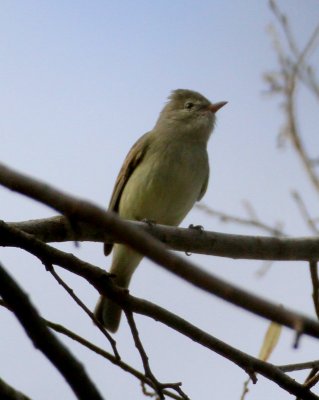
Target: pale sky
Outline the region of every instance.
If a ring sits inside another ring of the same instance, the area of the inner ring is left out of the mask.
[[[154,1],[30,1],[2,0],[0,8],[0,105],[1,161],[11,167],[47,182],[62,190],[104,206],[108,203],[116,176],[126,154],[136,139],[152,127],[171,90],[181,88],[197,90],[213,101],[226,100],[230,103],[218,113],[218,122],[209,146],[211,178],[204,202],[214,209],[246,217],[242,203],[246,198],[252,203],[261,220],[271,225],[281,220],[287,233],[297,236],[309,234],[290,193],[293,188],[299,190],[307,200],[308,207],[315,211],[318,201],[291,146],[279,150],[276,145],[277,133],[283,121],[278,100],[264,95],[266,86],[262,79],[263,74],[276,68],[276,61],[267,28],[274,19],[266,0],[231,1],[204,0]],[[144,259],[133,279],[131,290],[134,295],[150,300],[178,314],[220,339],[252,355],[257,355],[268,322],[191,287]],[[239,399],[246,374],[238,367],[154,321],[138,315],[136,320],[154,372],[160,381],[182,381],[184,390],[193,399]],[[0,377],[34,399],[73,399],[74,395],[54,368],[32,345],[10,313],[3,309],[0,313],[1,338],[0,357]],[[263,279],[255,278],[261,262],[248,262],[193,255],[190,259],[217,275],[269,299],[314,316],[307,265],[303,263],[275,263]],[[79,309],[53,280],[36,259],[18,250],[1,248],[0,260],[29,295],[44,317],[60,323],[109,350],[109,346]],[[84,365],[105,399],[143,399],[139,382],[111,364],[60,336]],[[289,17],[302,47],[319,21],[318,0],[283,0],[278,3]],[[1,220],[13,221],[50,217],[54,211],[0,187]],[[318,358],[316,341],[304,337],[298,350],[292,350],[293,333],[285,329],[279,345],[271,359],[274,364],[305,361]],[[302,112],[300,123],[310,152],[318,158],[319,140],[314,100],[303,95],[299,102]],[[261,234],[257,230],[223,224],[194,209],[181,225],[201,224],[208,230],[247,234]],[[123,359],[141,370],[141,364],[124,317],[116,337]],[[103,257],[102,246],[83,243],[78,250],[71,244],[58,246],[102,267],[108,267],[111,259]],[[257,385],[252,387],[249,399],[292,398],[274,384],[260,378]],[[92,310],[98,294],[82,280],[57,269]],[[312,54],[313,65],[318,65],[318,51]]]

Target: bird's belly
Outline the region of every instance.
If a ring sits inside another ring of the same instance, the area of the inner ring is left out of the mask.
[[[119,209],[119,214],[124,218],[138,220],[145,219],[149,219],[161,224],[174,225],[178,225],[190,210],[200,194],[206,176],[205,165],[195,165],[187,160],[177,160],[173,158],[171,163],[167,158],[158,160],[155,156],[154,160],[150,159],[143,161],[140,166],[136,169],[128,181],[122,194]]]

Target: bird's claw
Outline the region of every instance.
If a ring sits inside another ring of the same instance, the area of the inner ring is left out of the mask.
[[[191,229],[198,230],[196,231],[202,232],[204,231],[204,227],[201,225],[196,225],[190,224],[188,228]]]
[[[151,219],[144,218],[140,221],[143,222],[150,226],[151,227],[155,225],[156,223],[156,221]]]

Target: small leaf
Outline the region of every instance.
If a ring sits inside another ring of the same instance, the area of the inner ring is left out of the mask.
[[[277,344],[282,330],[282,326],[274,322],[271,322],[269,326],[265,335],[261,349],[258,358],[263,361],[267,361]]]

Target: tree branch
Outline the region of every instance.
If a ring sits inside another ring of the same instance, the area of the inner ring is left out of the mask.
[[[224,213],[224,212],[214,210],[206,204],[201,201],[200,203],[196,204],[196,208],[202,211],[208,215],[219,218],[223,222],[229,222],[237,224],[256,228],[260,229],[273,236],[286,236],[282,230],[271,226],[266,224],[259,220],[255,214],[255,212],[252,216],[251,212],[248,218],[244,218]],[[246,200],[245,204],[247,211],[251,211],[251,206]]]
[[[283,95],[283,104],[286,115],[286,127],[285,132],[290,139],[302,163],[309,178],[318,194],[319,194],[319,177],[315,172],[313,162],[306,149],[300,134],[297,121],[296,104],[296,88],[299,81],[305,82],[307,86],[317,97],[319,94],[319,88],[312,72],[312,68],[307,65],[305,61],[308,55],[319,35],[319,26],[316,27],[308,41],[302,50],[299,50],[289,24],[287,17],[282,13],[274,0],[270,0],[269,4],[284,33],[284,37],[288,45],[288,51],[284,51],[277,34],[274,41],[275,50],[277,54],[279,67],[280,69],[278,73],[273,73],[267,74],[265,78],[270,86],[270,93]]]
[[[282,308],[225,282],[210,274],[200,269],[194,264],[189,262],[166,250],[165,246],[148,235],[123,221],[111,213],[106,213],[88,202],[80,201],[73,197],[64,194],[48,186],[26,177],[0,165],[0,183],[10,188],[30,196],[51,206],[60,212],[65,213],[75,227],[76,221],[82,221],[110,231],[118,238],[176,275],[204,290],[246,309],[296,330],[298,334],[307,333],[319,338],[319,324],[303,315]],[[107,274],[99,269],[81,261],[72,255],[66,255],[46,245],[27,234],[6,226],[2,222],[1,229],[5,229],[11,240],[17,240],[19,246],[36,255],[47,262],[56,263],[73,272],[85,277],[102,293],[119,303],[123,308],[129,306],[132,310],[159,320],[205,346],[228,358],[246,370],[248,374],[259,373],[272,380],[286,390],[304,399],[319,399],[315,395],[277,369],[270,365],[247,355],[216,339],[195,327],[191,327],[183,320],[175,316],[172,322],[172,315],[159,307],[137,299],[114,287],[108,278]]]
[[[313,259],[319,259],[319,236],[290,238],[226,234],[209,231],[198,231],[193,229],[172,227],[163,225],[151,225],[134,221],[125,221],[126,226],[137,228],[141,231],[149,234],[169,246],[170,249],[179,251],[238,259],[246,259],[282,261],[309,261],[310,254]],[[50,218],[11,223],[9,225],[32,235],[45,242],[87,241],[94,242],[117,242],[122,243],[126,240],[117,237],[108,229],[79,221],[71,231],[67,218],[62,215]],[[0,245],[11,246],[6,237],[2,236],[0,240]]]
[[[317,265],[317,261],[313,261],[309,263],[309,267],[310,271],[312,285],[313,291],[312,295],[314,306],[318,320],[319,318],[319,283]]]
[[[254,313],[296,330],[299,335],[305,332],[318,338],[319,330],[318,323],[302,315],[277,306],[248,292],[228,283],[221,279],[200,269],[197,265],[181,258],[175,254],[166,250],[164,245],[135,227],[118,218],[115,214],[106,212],[93,205],[62,193],[48,186],[26,177],[0,165],[0,182],[15,190],[29,194],[34,198],[42,201],[60,211],[72,216],[72,220],[82,220],[89,224],[95,225],[101,229],[110,230],[119,238],[169,271],[203,290]],[[37,256],[43,257],[46,265],[47,249],[43,243],[32,238],[28,235],[6,226],[3,222],[0,227],[14,238],[19,237],[19,245]],[[101,280],[97,280],[88,263],[83,263],[82,275],[102,293],[106,292],[106,286],[111,287],[107,275],[100,272],[94,272],[99,274]],[[72,272],[78,273],[78,264],[72,255],[70,262],[65,262],[65,258],[56,249],[50,248],[50,262],[59,264]],[[117,292],[112,291],[108,294],[117,299]]]
[[[135,312],[148,316],[163,323],[194,341],[228,359],[247,372],[251,377],[255,372],[264,376],[273,381],[286,390],[297,395],[301,394],[304,399],[319,399],[315,395],[304,390],[304,388],[272,365],[250,356],[219,340],[187,322],[183,319],[154,304],[144,300],[139,299],[130,295],[125,291],[116,288],[108,278],[108,274],[104,271],[90,264],[77,259],[74,255],[64,253],[41,242],[26,233],[18,231],[11,227],[7,228],[12,233],[11,241],[14,235],[20,247],[25,249],[40,258],[62,267],[86,279],[102,293],[118,303],[124,308],[128,308]],[[301,315],[271,304],[272,309],[271,313],[276,321],[285,325],[288,320],[290,322],[287,326],[304,328],[303,332],[319,338],[319,324]],[[256,300],[261,301],[258,297],[251,295],[250,300],[244,299],[250,303],[254,303]],[[232,294],[232,285],[226,285],[225,289],[230,288],[229,293]]]
[[[95,324],[100,331],[106,338],[109,342],[113,350],[115,358],[119,360],[121,359],[118,350],[116,346],[116,342],[111,335],[95,317],[94,315],[88,308],[79,298],[69,286],[63,281],[61,277],[57,274],[52,265],[50,265],[45,267],[51,274],[54,278],[66,291],[71,297],[82,309],[89,317]]]
[[[6,383],[5,381],[0,378],[0,398],[6,400],[31,400],[31,399],[22,393]]]
[[[135,377],[143,383],[149,385],[152,389],[156,389],[152,386],[152,382],[142,373],[126,363],[122,360],[97,346],[96,345],[63,326],[48,320],[41,318],[44,323],[51,329],[65,336],[90,350],[109,361],[120,368],[124,371],[130,374]],[[164,389],[163,391],[165,395],[176,400],[182,400],[181,396],[177,395],[173,393],[168,390]],[[0,298],[0,305],[6,308],[12,312],[11,308],[2,300]],[[2,393],[0,388],[0,394]],[[16,400],[21,400],[19,399],[13,399]]]
[[[31,303],[26,294],[20,288],[17,284],[0,265],[0,294],[4,300],[11,308],[33,343],[35,347],[42,351],[43,353],[59,371],[69,384],[78,399],[83,400],[91,399],[94,400],[101,400],[103,399],[86,373],[83,367],[74,357],[64,345],[50,332],[41,319],[38,313]]]

